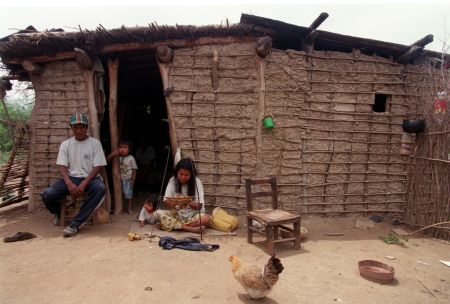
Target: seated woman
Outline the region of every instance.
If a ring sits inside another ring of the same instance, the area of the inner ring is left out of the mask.
[[[196,176],[195,166],[190,158],[184,158],[179,161],[175,167],[174,171],[174,175],[169,181],[165,193],[163,201],[165,205],[169,210],[157,210],[160,221],[160,228],[169,231],[173,229],[179,229],[191,232],[200,233],[201,229],[209,224],[210,220],[210,216],[205,213],[204,200],[204,192],[202,183]],[[190,197],[193,199],[179,199],[183,197]]]

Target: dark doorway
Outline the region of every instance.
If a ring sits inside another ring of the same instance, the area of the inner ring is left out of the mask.
[[[134,192],[134,196],[151,193],[159,193],[162,186],[164,191],[165,184],[172,175],[173,170],[171,153],[167,147],[170,147],[169,129],[167,119],[167,114],[162,82],[158,67],[153,50],[122,53],[117,55],[119,59],[117,108],[118,112],[117,117],[119,133],[119,137],[130,141],[132,145],[131,153],[135,158],[138,165],[137,176]],[[168,169],[165,180],[163,176],[167,158],[169,156]],[[105,121],[102,125],[103,135],[110,132],[104,129]]]

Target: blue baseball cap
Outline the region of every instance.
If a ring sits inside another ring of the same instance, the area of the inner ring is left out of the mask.
[[[86,115],[87,114],[78,113],[74,113],[76,114],[71,115],[70,120],[70,124],[71,126],[77,124],[83,124],[87,126],[88,124],[88,119]]]

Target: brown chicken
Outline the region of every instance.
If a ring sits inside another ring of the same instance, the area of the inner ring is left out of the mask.
[[[233,255],[229,259],[232,264],[232,271],[235,278],[253,299],[257,299],[265,297],[272,289],[278,280],[278,275],[282,272],[284,268],[280,260],[273,255],[269,259],[262,269],[256,266],[243,263],[237,256]]]

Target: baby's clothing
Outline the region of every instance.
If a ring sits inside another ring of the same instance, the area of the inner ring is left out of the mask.
[[[143,206],[138,219],[141,222],[145,222],[153,225],[157,223],[157,213],[155,212],[153,212],[149,213]]]

